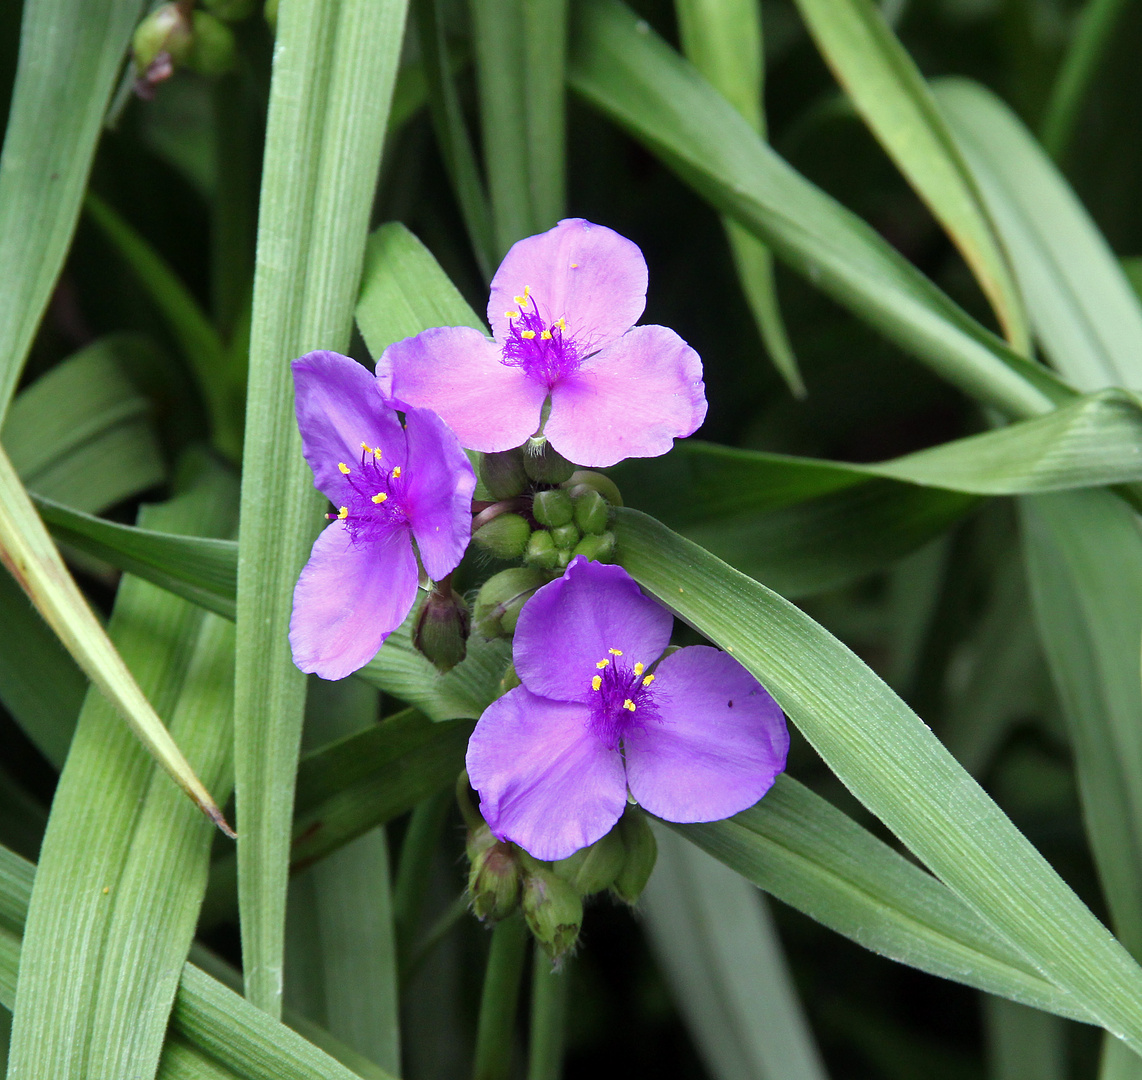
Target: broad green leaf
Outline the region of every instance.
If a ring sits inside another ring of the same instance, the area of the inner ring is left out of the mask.
[[[0,559],[83,670],[153,756],[192,799],[218,826],[228,829],[218,807],[191,768],[92,611],[68,571],[6,455],[0,449]]]
[[[1074,999],[1048,982],[1034,967],[945,886],[827,802],[785,774],[758,804],[728,820],[709,824],[675,826],[676,830],[762,889],[868,949],[921,970],[976,987],[1040,1009],[1078,1019],[1090,1019]]]
[[[963,80],[942,80],[933,86],[936,98],[977,181],[1012,262],[1036,335],[1057,369],[1073,384],[1086,391],[1110,385],[1142,387],[1142,308],[1112,251],[1075,195],[1049,158],[1011,110],[987,89]]]
[[[619,508],[615,524],[621,562],[641,584],[707,637],[728,650],[769,689],[792,721],[859,800],[875,813],[930,869],[1047,978],[1104,1027],[1136,1049],[1142,1049],[1142,971],[978,785],[967,775],[919,718],[848,649],[792,605],[642,514]]]
[[[249,999],[275,1016],[279,1013],[292,794],[305,694],[305,679],[292,663],[287,635],[294,586],[320,522],[320,503],[300,451],[289,361],[313,348],[347,350],[383,142],[403,35],[406,0],[319,0],[313,4],[282,4],[277,29],[262,180],[251,334],[238,573],[235,769],[241,836],[238,847],[244,975]]]
[[[149,1075],[157,1065],[178,974],[192,935],[208,867],[212,830],[156,771],[150,757],[127,729],[115,723],[112,707],[94,688],[89,692],[53,802],[25,932],[10,1065],[11,1077]],[[214,615],[205,626],[203,611],[146,583],[128,579],[121,588],[109,631],[156,705],[172,717],[172,726],[209,782],[225,795],[229,785],[232,628]],[[216,478],[181,498],[144,512],[146,521],[176,528],[209,528],[233,521],[234,490]]]
[[[677,1006],[712,1077],[721,1080],[822,1080],[826,1075],[790,975],[777,933],[763,898],[747,881],[665,828],[657,828],[658,862],[640,902],[654,953],[670,985]]]
[[[1027,353],[1030,347],[1029,329],[1018,290],[972,174],[968,170],[925,81],[872,0],[797,0],[798,8],[830,67],[872,132],[956,244],[988,298],[1010,342],[1018,352]]]
[[[44,0],[24,5],[18,69],[0,163],[0,263],[5,269],[5,288],[0,291],[0,419],[7,410],[27,354],[70,245],[102,123],[134,25],[142,10],[141,0]]]
[[[1108,493],[1092,491],[1020,499],[1024,549],[1037,625],[1071,737],[1089,840],[1116,932],[1135,955],[1142,955],[1142,899],[1136,886],[1142,862],[1142,701],[1139,694],[1139,650],[1142,645],[1142,541],[1134,513]]]
[[[645,144],[717,209],[732,216],[770,246],[776,256],[968,394],[1016,418],[1037,415],[1071,396],[1070,389],[1036,364],[1014,352],[967,315],[868,226],[798,174],[762,141],[745,119],[690,66],[617,0],[591,0],[576,6],[569,76],[571,87]]]
[[[676,0],[675,6],[683,52],[701,74],[736,108],[762,138],[767,134],[763,109],[764,59],[761,6],[751,0]],[[801,398],[806,392],[779,308],[770,250],[739,224],[727,218],[723,222],[740,283],[767,351],[793,394]]]

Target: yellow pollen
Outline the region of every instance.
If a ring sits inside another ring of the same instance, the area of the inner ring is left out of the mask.
[[[377,494],[372,497],[372,502],[375,504],[380,504],[386,501],[388,497],[387,494],[382,492]]]
[[[598,661],[596,665],[597,669],[603,669],[607,667],[610,662],[609,659],[603,659]]]
[[[379,448],[374,448],[372,452],[373,452],[374,456],[378,459],[382,457],[382,450],[378,447]]]
[[[562,331],[566,331],[565,318],[561,317],[556,324]]]
[[[535,336],[535,331],[531,330],[525,330],[521,332],[521,337],[525,339],[533,339]]]
[[[571,264],[571,268],[578,268],[579,264]]]
[[[339,471],[343,474],[347,475],[350,473],[350,469],[348,465],[344,463],[339,463],[338,465]]]
[[[633,712],[636,710],[636,706],[632,700],[628,698],[623,702],[623,708]]]
[[[347,506],[341,506],[339,510],[338,517],[341,520],[345,520],[348,516],[349,511]]]
[[[521,306],[525,306],[529,300],[530,288],[529,286],[525,286],[522,296],[514,296],[515,303]]]
[[[362,449],[369,453],[373,452],[372,448],[368,446],[368,444],[362,441],[360,445]]]
[[[520,317],[520,311],[510,310],[504,313],[506,318],[511,319],[515,319]]]
[[[611,648],[607,650],[611,656],[619,656],[623,655],[622,650],[618,649]]]
[[[642,676],[645,669],[645,666],[640,662],[636,662],[633,669],[634,673],[636,677]]]
[[[392,471],[392,477],[395,479],[400,478],[401,474],[401,466],[396,466]]]
[[[601,687],[602,680],[600,675],[595,675],[592,679],[591,685],[594,691],[599,691]]]
[[[643,678],[642,683],[643,687],[648,687],[654,680],[656,676],[653,674],[649,674]]]
[[[552,332],[548,329],[544,329],[541,334],[541,339],[548,340],[552,338]]]

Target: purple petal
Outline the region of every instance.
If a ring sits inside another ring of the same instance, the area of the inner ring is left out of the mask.
[[[418,573],[408,529],[401,527],[378,541],[352,543],[348,530],[339,520],[334,522],[319,535],[295,589],[289,635],[294,661],[301,670],[331,680],[342,679],[371,661],[388,635],[401,624],[416,598]]]
[[[503,451],[520,445],[537,430],[547,387],[529,377],[521,368],[502,364],[500,347],[470,327],[434,328],[389,346],[376,365],[376,377],[383,397],[401,408],[414,407],[432,409],[449,425],[463,446],[484,452]]]
[[[405,482],[403,501],[425,570],[433,580],[439,580],[456,567],[465,552],[471,534],[471,500],[476,484],[475,473],[455,435],[434,412],[410,408],[406,415],[407,461],[402,477]]]
[[[600,349],[624,333],[637,321],[646,306],[647,266],[638,245],[608,228],[579,219],[566,219],[547,232],[520,240],[510,249],[493,278],[487,316],[497,341],[504,341],[508,332],[507,310],[519,310],[515,299],[527,286],[542,318],[549,325],[562,317],[566,319],[567,335],[576,342],[580,355]]]
[[[645,595],[622,567],[591,562],[579,555],[568,566],[562,577],[540,588],[522,609],[514,638],[514,664],[521,681],[534,693],[561,701],[590,701],[592,677],[598,673],[597,662],[610,656],[609,650],[620,650],[627,665],[640,662],[649,667],[668,645],[674,619],[670,612]]]
[[[688,436],[701,425],[707,411],[699,355],[670,329],[654,325],[636,327],[611,346],[585,362],[578,371],[561,379],[553,389],[551,414],[544,429],[553,447],[570,460],[585,466],[606,467],[628,457],[654,457],[670,451],[674,438]]]
[[[366,368],[348,357],[330,351],[315,351],[293,361],[296,413],[306,459],[314,474],[316,487],[335,502],[343,486],[343,477],[338,468],[339,463],[352,464],[360,459],[362,442],[382,448],[386,462],[403,464],[406,441],[395,412],[384,404],[375,381]]]
[[[588,730],[588,711],[581,705],[552,701],[518,687],[491,704],[482,715],[469,742],[466,761],[470,781],[480,795],[482,814],[495,835],[518,844],[539,860],[561,859],[601,838],[613,827],[626,805],[626,784],[620,752],[606,749]]]
[[[764,688],[732,656],[707,646],[688,647],[664,659],[655,672],[655,700],[659,713],[659,721],[629,732],[624,741],[627,776],[632,794],[646,810],[671,822],[702,822],[723,819],[753,805],[769,789],[778,773],[784,769],[789,745],[788,731],[780,708]]]

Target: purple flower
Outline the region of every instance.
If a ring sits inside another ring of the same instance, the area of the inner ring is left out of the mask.
[[[563,858],[605,836],[623,812],[628,792],[649,812],[672,822],[720,820],[752,805],[768,790],[786,762],[789,740],[782,711],[765,689],[730,655],[705,646],[683,648],[655,664],[669,642],[673,620],[669,612],[644,594],[621,567],[590,562],[577,556],[561,578],[541,588],[522,609],[514,638],[514,663],[522,684],[486,708],[470,740],[466,758],[470,780],[481,796],[481,811],[493,833],[545,861]]]
[[[403,622],[416,597],[419,576],[416,551],[427,575],[437,581],[457,566],[469,541],[475,475],[456,437],[437,416],[427,410],[409,409],[403,428],[396,412],[382,400],[373,376],[353,359],[329,351],[315,351],[293,362],[297,416],[305,457],[313,471],[316,487],[339,509],[315,543],[295,590],[289,637],[296,665],[327,679],[341,679],[371,661],[387,636]]]
[[[707,411],[699,356],[673,330],[653,325],[633,327],[644,309],[648,270],[639,247],[610,229],[579,219],[566,219],[547,232],[516,242],[493,277],[487,315],[495,340],[469,327],[438,327],[391,345],[377,363],[377,375],[384,397],[395,404],[431,408],[444,418],[465,446],[488,453],[516,448],[541,429],[557,452],[580,466],[607,467],[625,458],[659,456],[700,426]]]

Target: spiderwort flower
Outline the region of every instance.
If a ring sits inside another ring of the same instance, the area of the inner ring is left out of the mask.
[[[692,434],[707,413],[700,358],[675,332],[660,326],[634,326],[644,309],[648,269],[638,246],[611,230],[579,219],[566,219],[547,232],[516,242],[493,277],[487,313],[495,340],[470,327],[438,327],[391,345],[377,363],[377,376],[385,398],[398,405],[431,408],[443,417],[465,446],[485,452],[508,451],[541,432],[566,459],[585,466],[606,467],[626,458],[657,456],[669,451],[675,438]]]
[[[350,358],[329,351],[315,351],[293,362],[297,416],[305,457],[313,471],[316,487],[339,509],[316,541],[295,590],[289,637],[296,665],[327,679],[341,679],[371,661],[387,636],[403,622],[416,597],[418,578],[417,553],[428,577],[441,580],[459,563],[470,537],[471,501],[476,477],[455,436],[433,412],[409,408],[403,427],[395,410],[385,404],[370,373]]]
[[[479,720],[467,750],[467,770],[480,797],[482,814],[497,837],[515,842],[539,860],[559,860],[605,836],[622,814],[629,792],[645,810],[672,822],[721,820],[755,803],[770,787],[785,763],[790,740],[780,707],[733,657],[708,646],[685,647],[656,663],[669,642],[673,619],[669,612],[644,594],[622,568],[576,557],[561,577],[538,590],[520,613],[514,641],[514,666],[522,684],[491,704]]]

